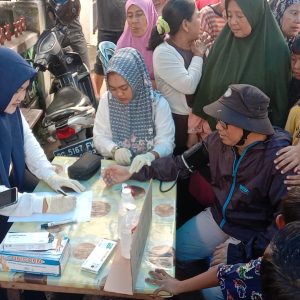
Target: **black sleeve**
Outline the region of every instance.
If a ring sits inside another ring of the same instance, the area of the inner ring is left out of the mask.
[[[135,180],[144,181],[151,179],[151,178],[156,179],[163,181],[174,181],[178,175],[181,177],[186,177],[190,173],[185,166],[180,156],[173,156],[169,156],[157,159],[152,162],[151,166],[144,166],[138,173],[134,173],[131,178]]]

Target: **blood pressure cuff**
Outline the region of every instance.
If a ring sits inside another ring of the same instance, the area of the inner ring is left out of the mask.
[[[203,143],[197,143],[189,149],[184,152],[181,157],[182,160],[187,169],[192,173],[193,171],[197,170],[201,171],[201,168],[206,167],[209,161],[209,156],[208,151],[205,144]]]
[[[79,159],[68,168],[68,174],[69,178],[77,180],[87,180],[93,176],[99,169],[101,166],[101,159],[99,155],[93,154],[89,152],[85,152]]]

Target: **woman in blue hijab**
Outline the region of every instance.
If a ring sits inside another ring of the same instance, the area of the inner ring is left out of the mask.
[[[76,204],[76,198],[72,196],[61,196],[43,197],[31,192],[35,187],[29,188],[24,184],[26,180],[26,166],[32,174],[39,179],[45,181],[53,190],[58,191],[63,186],[71,188],[77,192],[83,191],[84,187],[79,182],[61,177],[55,173],[54,168],[47,159],[43,151],[30,129],[28,124],[22,115],[19,106],[24,99],[26,90],[36,74],[35,70],[18,54],[12,50],[0,46],[0,133],[0,192],[12,187],[17,187],[23,194],[19,193],[17,203],[13,205],[2,207],[0,202],[0,215],[5,216],[26,216],[35,213],[63,213],[73,209]],[[8,228],[5,218],[0,216],[0,238],[2,238]]]

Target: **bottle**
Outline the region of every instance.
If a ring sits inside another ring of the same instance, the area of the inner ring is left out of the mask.
[[[130,209],[130,204],[134,204],[133,201],[134,201],[132,196],[130,188],[127,187],[127,185],[122,185],[122,190],[121,197],[118,209],[118,236],[120,239],[121,229],[124,225],[123,222],[124,224],[125,217],[127,212],[126,207]]]
[[[119,206],[118,215],[118,235],[120,240],[121,254],[124,257],[128,259],[130,258],[130,253],[132,238],[132,231],[134,224],[136,210],[136,206],[133,202],[134,200],[132,196],[130,188],[126,187],[123,187]]]

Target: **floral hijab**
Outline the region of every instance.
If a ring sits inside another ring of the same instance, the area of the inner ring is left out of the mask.
[[[126,47],[116,51],[114,55],[109,62],[107,70],[107,76],[112,72],[117,73],[125,79],[131,87],[133,94],[133,98],[129,104],[124,104],[120,102],[109,93],[108,103],[109,109],[110,121],[113,140],[118,146],[128,148],[135,155],[149,151],[153,149],[155,132],[155,127],[153,117],[153,101],[154,93],[149,75],[142,57],[138,51],[132,48]]]

